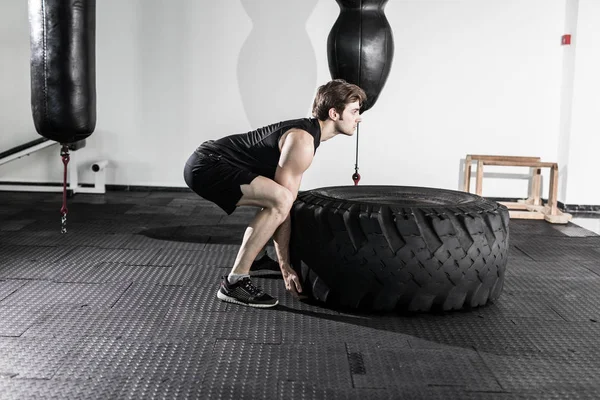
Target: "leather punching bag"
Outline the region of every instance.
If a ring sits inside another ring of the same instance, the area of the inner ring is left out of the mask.
[[[366,111],[374,105],[387,79],[393,61],[394,46],[392,30],[384,14],[384,8],[388,0],[336,0],[340,7],[340,13],[329,35],[327,44],[329,68],[333,79],[341,78],[362,88],[367,93],[367,100],[363,105],[361,111]]]
[[[86,138],[94,132],[96,121],[95,48],[95,18],[96,0],[29,0],[30,43],[31,47],[31,101],[33,118],[37,132],[48,139],[63,143],[72,143]]]

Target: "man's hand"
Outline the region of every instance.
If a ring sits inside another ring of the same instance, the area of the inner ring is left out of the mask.
[[[302,289],[299,278],[297,274],[289,264],[280,264],[280,266],[285,284],[286,289],[293,294],[297,296],[302,293]]]

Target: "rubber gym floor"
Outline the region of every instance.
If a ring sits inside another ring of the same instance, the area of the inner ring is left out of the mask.
[[[554,225],[541,221],[510,220],[510,255],[504,290],[496,303],[467,311],[427,314],[367,314],[336,310],[292,298],[278,278],[255,278],[255,282],[281,301],[275,309],[259,310],[220,302],[215,296],[221,276],[227,273],[234,259],[243,231],[255,211],[240,209],[230,216],[190,192],[123,192],[94,195],[78,194],[68,201],[67,234],[60,234],[61,194],[0,192],[0,399],[148,399],[153,398],[292,399],[600,399],[600,236],[576,225]]]

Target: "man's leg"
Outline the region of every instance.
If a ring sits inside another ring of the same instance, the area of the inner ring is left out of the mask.
[[[272,180],[258,175],[250,184],[244,184],[240,186],[242,196],[236,206],[256,206],[261,208],[247,228],[244,235],[241,246],[236,258],[230,274],[222,282],[216,297],[222,300],[239,304],[257,307],[271,307],[277,305],[278,301],[253,285],[249,278],[250,268],[253,262],[277,229],[287,217],[293,203],[293,196],[289,190]]]
[[[248,274],[251,265],[261,251],[266,245],[276,230],[286,218],[290,210],[293,203],[293,196],[289,190],[270,179],[258,175],[249,185],[242,185],[241,188],[243,195],[236,205],[241,206],[248,205],[262,207],[262,210],[258,212],[246,230],[244,236],[241,247],[234,263],[231,274]]]

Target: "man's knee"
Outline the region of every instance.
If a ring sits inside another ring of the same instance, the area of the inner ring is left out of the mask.
[[[283,186],[280,186],[275,194],[275,210],[282,218],[282,220],[286,218],[292,206],[294,201],[294,197],[290,190]]]

